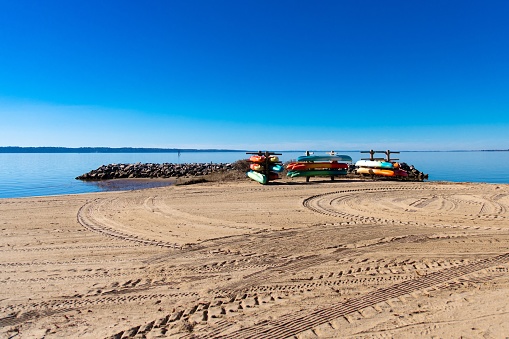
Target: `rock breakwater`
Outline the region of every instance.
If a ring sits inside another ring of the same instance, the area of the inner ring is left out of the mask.
[[[161,164],[149,163],[138,163],[134,164],[114,164],[104,165],[96,169],[75,178],[78,180],[91,181],[126,178],[168,178],[191,177],[206,175],[212,173],[229,171],[235,168],[234,164],[195,163],[181,164],[165,163]]]

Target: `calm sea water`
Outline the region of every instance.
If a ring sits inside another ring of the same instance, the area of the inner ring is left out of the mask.
[[[121,186],[106,185],[102,182],[83,182],[75,179],[75,177],[106,164],[115,163],[228,163],[249,157],[243,152],[182,152],[180,156],[175,153],[60,153],[53,154],[45,153],[0,153],[0,198],[57,195],[105,191],[125,188]],[[482,152],[403,152],[396,156],[402,161],[414,166],[421,171],[429,174],[429,181],[475,182],[498,183],[509,183],[509,152]],[[303,152],[281,152],[280,160],[285,161],[298,158]],[[141,188],[159,185],[161,183],[152,183],[141,182],[133,185],[129,188]],[[340,152],[350,155],[354,162],[367,155],[357,152]]]

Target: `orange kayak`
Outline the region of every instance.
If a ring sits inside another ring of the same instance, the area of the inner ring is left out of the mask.
[[[359,174],[363,174],[374,175],[390,177],[407,177],[408,175],[409,174],[405,171],[400,169],[389,170],[391,169],[385,169],[369,168],[361,167],[356,169],[358,175]]]
[[[265,160],[265,156],[256,155],[252,155],[249,159],[249,161],[256,163],[263,163]]]
[[[359,174],[375,175],[382,176],[391,177],[395,176],[395,174],[394,170],[373,168],[359,167],[361,168],[357,168],[356,172]]]
[[[262,171],[264,168],[261,164],[257,163],[251,163],[250,165],[250,169],[256,171]]]

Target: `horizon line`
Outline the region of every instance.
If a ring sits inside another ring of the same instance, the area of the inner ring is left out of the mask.
[[[92,150],[95,153],[116,153],[113,151],[121,151],[135,153],[140,152],[144,152],[148,153],[153,152],[170,153],[191,151],[189,152],[257,152],[261,150],[237,149],[213,148],[172,148],[150,147],[110,147],[104,146],[92,147],[88,146],[76,147],[48,146],[0,146],[0,153],[48,153],[42,151],[53,151],[50,153],[80,153],[85,150],[90,154]],[[459,149],[455,150],[409,150],[393,151],[394,153],[399,152],[488,152],[509,151],[509,149]],[[271,150],[277,152],[330,152],[330,150],[319,150],[314,149],[310,150]],[[341,150],[338,152],[366,152],[368,151],[354,150]],[[386,151],[374,151],[377,153],[382,153]]]

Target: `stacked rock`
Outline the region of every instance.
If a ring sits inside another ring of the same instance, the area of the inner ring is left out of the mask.
[[[77,177],[78,180],[91,181],[124,178],[174,178],[190,176],[199,176],[209,174],[215,172],[229,171],[234,169],[233,164],[217,164],[207,163],[179,164],[165,163],[161,164],[145,163],[146,164],[138,163],[134,164],[114,164],[104,165],[96,169]]]

